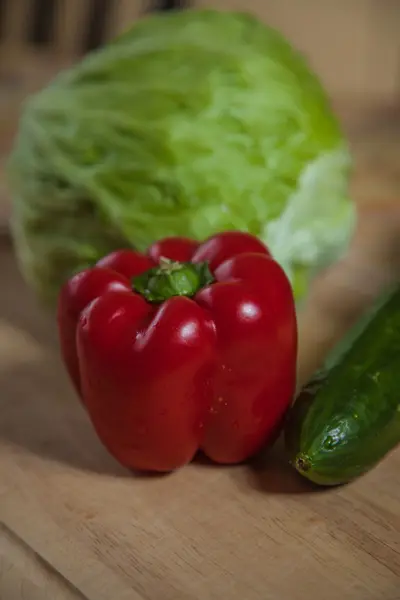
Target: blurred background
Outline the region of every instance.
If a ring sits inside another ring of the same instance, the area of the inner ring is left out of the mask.
[[[0,0],[0,152],[2,169],[16,130],[21,102],[27,95],[46,84],[59,70],[76,61],[88,51],[101,45],[131,22],[151,10],[185,9],[198,6],[251,11],[286,35],[305,55],[326,86],[335,108],[352,143],[356,159],[356,167],[352,183],[355,196],[376,200],[376,196],[397,197],[400,189],[400,0],[245,0],[106,0]],[[2,175],[0,181],[0,228],[5,229],[11,207]]]

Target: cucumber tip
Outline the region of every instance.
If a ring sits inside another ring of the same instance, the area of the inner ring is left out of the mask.
[[[305,454],[301,453],[296,456],[296,457],[294,461],[294,465],[297,470],[301,473],[307,473],[311,468],[311,462],[309,458]]]

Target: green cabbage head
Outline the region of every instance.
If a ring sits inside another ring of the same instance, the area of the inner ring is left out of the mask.
[[[46,88],[26,101],[10,163],[10,181],[14,204],[12,227],[18,258],[25,277],[42,299],[53,302],[63,281],[78,270],[86,267],[113,249],[132,246],[142,250],[161,236],[182,235],[202,239],[220,230],[233,229],[246,230],[262,238],[290,276],[297,300],[305,294],[311,274],[343,251],[352,229],[354,209],[346,194],[351,156],[321,85],[299,54],[276,32],[249,15],[208,10],[188,11],[148,16],[103,48],[86,56],[81,63],[62,73]]]

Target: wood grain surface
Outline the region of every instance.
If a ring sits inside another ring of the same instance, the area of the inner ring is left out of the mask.
[[[352,485],[326,491],[316,491],[289,468],[279,446],[247,465],[233,468],[219,468],[197,462],[175,474],[162,477],[138,477],[118,466],[100,445],[64,374],[58,355],[53,317],[41,311],[21,280],[10,247],[0,248],[0,270],[2,277],[0,309],[0,600],[221,600],[302,600],[321,596],[325,600],[400,600],[400,451],[394,452],[379,467]],[[319,282],[300,316],[300,378],[306,378],[342,326],[385,284],[385,272],[389,278],[398,277],[399,235],[386,235],[398,216],[398,203],[377,214],[366,210],[359,229],[361,238],[341,268],[326,274],[324,283]],[[358,255],[361,249],[380,259],[366,271],[359,270]],[[382,264],[393,266],[383,271]]]

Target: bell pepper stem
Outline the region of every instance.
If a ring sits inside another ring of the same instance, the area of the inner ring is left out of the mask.
[[[133,290],[143,296],[148,302],[155,303],[160,303],[174,296],[180,296],[193,297],[199,290],[213,282],[213,277],[211,273],[207,262],[200,263],[182,262],[176,262],[162,256],[157,266],[133,278],[132,283]]]

